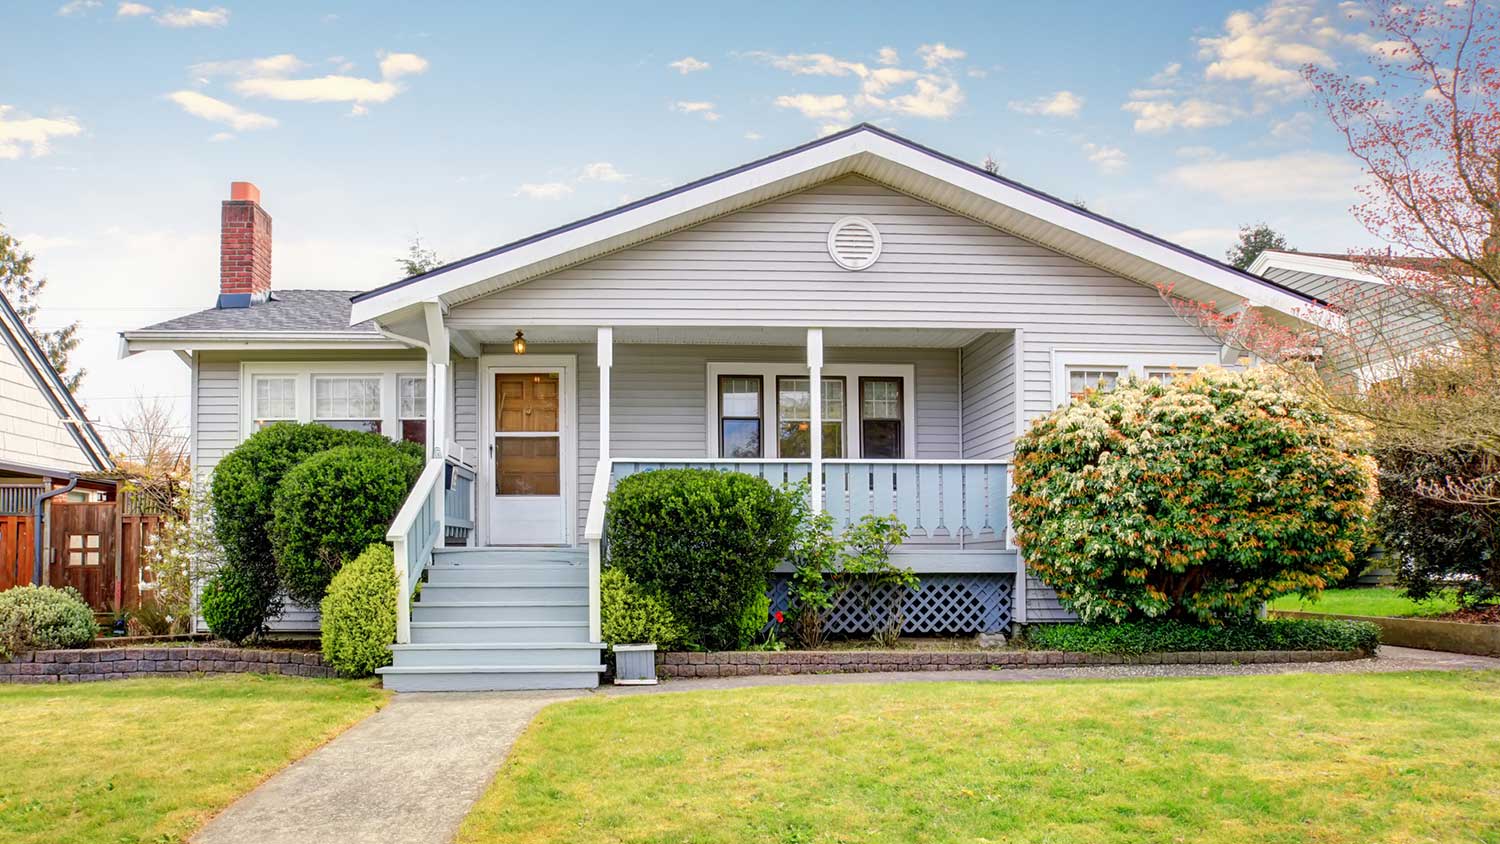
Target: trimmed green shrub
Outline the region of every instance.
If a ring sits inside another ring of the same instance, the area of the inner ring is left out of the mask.
[[[750,644],[765,622],[764,612],[751,634],[747,615],[763,601],[769,573],[787,556],[794,525],[792,494],[775,489],[763,479],[740,473],[695,469],[672,469],[643,472],[623,479],[609,498],[607,511],[610,563],[642,586],[663,597],[688,630],[688,642],[711,649],[736,649]]]
[[[8,659],[19,653],[32,650],[86,647],[98,633],[92,610],[73,587],[57,588],[27,585],[12,588],[0,593],[0,657]]]
[[[663,650],[675,648],[684,642],[688,632],[686,626],[678,621],[667,602],[634,582],[619,568],[609,568],[602,571],[600,583],[600,602],[602,637],[607,644],[640,644],[653,643]]]
[[[268,622],[281,614],[282,605],[278,585],[274,579],[267,580],[265,573],[250,567],[227,563],[214,571],[205,584],[200,598],[200,610],[206,624],[215,636],[238,644],[266,633]]]
[[[286,473],[274,495],[271,537],[278,575],[288,596],[303,603],[316,604],[326,593],[330,580],[344,562],[383,538],[422,468],[421,461],[390,447],[342,446],[310,456]]]
[[[1379,448],[1380,483],[1379,528],[1400,582],[1410,597],[1420,601],[1449,586],[1456,586],[1460,606],[1470,607],[1500,598],[1500,510],[1483,502],[1465,504],[1441,500],[1418,492],[1423,485],[1441,488],[1449,478],[1483,477],[1494,472],[1494,459],[1477,449],[1451,448],[1441,452],[1398,446]]]
[[[1107,391],[1091,391],[1032,425],[1017,443],[1012,518],[1030,570],[1040,575],[1084,622],[1152,617],[1190,619],[1209,624],[1253,616],[1262,604],[1284,594],[1314,595],[1344,575],[1365,537],[1365,525],[1375,498],[1374,465],[1353,422],[1330,413],[1295,392],[1282,375],[1269,369],[1235,374],[1211,367],[1167,383],[1130,379]]]
[[[1025,628],[1023,643],[1032,649],[1093,653],[1128,654],[1208,651],[1284,650],[1289,651],[1326,650],[1375,653],[1380,643],[1380,628],[1371,622],[1339,620],[1291,619],[1251,620],[1216,626],[1195,625],[1168,619],[1099,624],[1052,624],[1032,625]]]
[[[368,676],[392,662],[390,647],[395,641],[398,585],[392,548],[382,542],[369,546],[356,558],[344,564],[334,576],[321,603],[322,651],[325,661],[343,676],[354,677]]]

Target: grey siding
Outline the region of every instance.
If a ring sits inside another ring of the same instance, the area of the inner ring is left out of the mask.
[[[1028,574],[1026,598],[1027,612],[1027,623],[1052,623],[1073,621],[1077,620],[1077,616],[1062,606],[1054,590],[1046,585],[1035,575]]]
[[[453,425],[455,442],[462,446],[472,461],[479,462],[479,403],[478,360],[471,358],[458,358],[452,365],[454,405]]]
[[[962,457],[968,459],[1008,459],[1011,455],[1016,421],[1014,335],[1009,332],[996,332],[971,343],[963,348],[962,407],[963,431]]]

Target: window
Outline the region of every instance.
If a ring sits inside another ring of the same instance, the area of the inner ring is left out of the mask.
[[[811,454],[809,437],[811,421],[810,404],[810,377],[781,376],[777,378],[778,456],[785,458],[809,458]],[[821,455],[825,458],[840,458],[844,456],[845,382],[841,377],[821,378],[823,443]]]
[[[724,375],[719,377],[720,456],[727,458],[759,458],[762,454],[762,399],[763,379],[759,376]]]
[[[1177,367],[1165,367],[1149,366],[1144,368],[1144,373],[1143,377],[1147,380],[1169,383],[1177,377],[1187,375],[1191,370],[1187,368]]]
[[[863,377],[859,379],[860,393],[860,419],[861,457],[873,459],[898,459],[903,456],[904,446],[903,421],[904,417],[903,382],[901,378],[879,377]]]
[[[381,378],[377,376],[315,376],[313,380],[313,421],[337,428],[382,433],[381,393]]]
[[[409,442],[426,444],[426,421],[427,415],[426,376],[401,375],[398,379],[398,389],[399,403],[398,418],[400,422],[402,439]]]
[[[1067,372],[1069,397],[1077,398],[1089,390],[1111,391],[1122,377],[1122,371],[1118,369],[1110,369],[1075,367],[1068,367]]]
[[[67,534],[67,566],[96,566],[101,564],[101,534]]]
[[[296,405],[296,378],[287,376],[254,376],[253,381],[253,407],[252,412],[254,428],[258,430],[275,421],[296,421],[298,417]]]

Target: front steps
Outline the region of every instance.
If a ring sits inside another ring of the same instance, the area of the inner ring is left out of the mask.
[[[588,641],[587,550],[570,548],[437,548],[418,599],[412,605],[411,644],[392,646],[395,664],[378,670],[386,688],[398,691],[460,691],[595,688],[601,671],[599,643]]]

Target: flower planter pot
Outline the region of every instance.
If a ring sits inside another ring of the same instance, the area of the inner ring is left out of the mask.
[[[612,646],[615,656],[615,676],[614,683],[618,685],[651,685],[657,683],[655,660],[656,644],[621,644]]]

